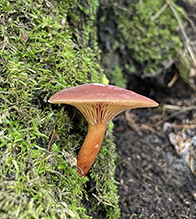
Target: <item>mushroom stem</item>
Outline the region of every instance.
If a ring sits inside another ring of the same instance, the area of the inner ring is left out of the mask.
[[[89,124],[88,132],[84,142],[81,148],[77,157],[77,165],[83,172],[82,174],[82,172],[78,170],[78,172],[81,176],[85,176],[88,172],[94,162],[95,159],[101,147],[102,142],[105,132],[107,124],[108,123],[104,123],[100,124]]]

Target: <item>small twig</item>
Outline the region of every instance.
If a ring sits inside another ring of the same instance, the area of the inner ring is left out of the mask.
[[[151,21],[153,21],[166,9],[168,5],[166,2],[161,9],[153,16],[151,17]]]
[[[53,133],[51,137],[50,141],[48,145],[48,150],[49,152],[52,144],[53,138],[54,140],[55,132],[56,132],[54,128]]]
[[[72,166],[76,168],[81,172],[81,175],[85,174],[84,173],[82,169],[80,167],[76,165]]]
[[[72,116],[70,121],[72,121],[76,114],[77,110],[76,108],[73,115],[74,116]]]
[[[191,171],[195,176],[196,174],[196,173],[194,169],[194,161],[193,157],[189,154],[187,154],[186,157],[186,162]]]
[[[28,40],[28,32],[24,30],[23,32],[23,36],[21,37],[21,41],[22,40],[26,43]]]
[[[3,52],[5,48],[8,43],[8,37],[5,37],[4,42],[3,40],[3,44],[1,50]],[[5,41],[5,39],[6,39],[6,40]]]
[[[148,125],[144,124],[142,124],[141,127],[141,129],[147,130],[154,134],[157,134],[157,131],[152,127]]]
[[[179,109],[181,110],[177,111],[170,115],[166,117],[157,123],[157,125],[160,125],[165,122],[174,117],[175,117],[180,114],[183,113],[188,112],[186,111],[196,110],[196,106],[190,106],[190,107]]]
[[[192,129],[196,128],[196,124],[192,124],[188,125],[189,124],[185,124],[183,125],[179,125],[176,127],[183,129]]]
[[[133,114],[130,113],[130,110],[126,110],[128,111],[125,111],[125,118],[126,116],[127,123],[130,127],[138,133],[138,135],[140,135],[141,137],[142,133],[140,130],[140,127],[135,123]]]
[[[167,85],[167,87],[172,87],[175,83],[179,76],[178,72],[177,74],[176,72],[174,76],[172,79]]]

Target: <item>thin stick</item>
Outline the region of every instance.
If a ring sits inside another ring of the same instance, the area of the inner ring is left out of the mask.
[[[80,172],[81,176],[82,175],[85,173],[83,171],[79,166],[75,165],[73,167],[77,168]]]
[[[154,21],[168,6],[168,5],[166,2],[163,6],[155,15],[151,17],[151,21]]]
[[[183,108],[166,117],[157,123],[157,127],[158,126],[162,124],[170,119],[179,115],[179,114],[187,112],[192,110],[196,110],[196,106],[189,106],[191,107]]]
[[[172,87],[178,78],[179,77],[178,73],[175,73],[174,77],[172,79],[167,85],[168,87]]]
[[[51,137],[50,141],[48,145],[48,150],[49,152],[52,144],[53,138],[54,140],[55,132],[56,132],[54,128],[53,133]]]

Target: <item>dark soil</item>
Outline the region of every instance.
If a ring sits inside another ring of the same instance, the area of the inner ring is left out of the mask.
[[[192,106],[196,106],[196,100],[194,92],[179,78],[176,83],[170,88],[166,87],[159,89],[152,85],[145,95],[153,94],[153,98],[161,104],[158,108],[150,109],[141,109],[129,111],[121,114],[114,120],[115,124],[115,128],[114,132],[118,156],[116,174],[116,179],[119,183],[119,190],[121,214],[121,219],[145,218],[154,219],[164,218],[165,219],[192,219],[196,218],[196,176],[194,171],[195,147],[196,145],[193,137],[196,136],[196,109]],[[144,93],[144,91],[139,92],[142,86],[137,86],[138,78],[133,76],[130,83],[136,85],[131,88],[139,93]],[[176,142],[172,145],[169,139],[171,133],[175,136],[181,136],[182,141]],[[191,142],[189,147],[185,148],[187,142]]]

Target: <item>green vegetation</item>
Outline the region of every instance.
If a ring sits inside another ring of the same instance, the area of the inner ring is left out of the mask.
[[[180,27],[176,15],[170,6],[172,5],[180,20],[183,16],[182,9],[175,4],[175,1],[172,0],[168,1],[162,0],[128,1],[120,1],[110,0],[106,5],[106,2],[101,0],[100,6],[99,29],[100,27],[101,48],[103,49],[102,58],[102,65],[104,66],[104,70],[110,81],[114,84],[118,83],[119,86],[124,86],[126,84],[127,76],[132,73],[142,74],[151,73],[156,73],[161,68],[163,68],[164,62],[182,56],[183,42],[180,33]]]
[[[116,85],[117,86],[121,87],[126,88],[126,85],[127,81],[124,75],[123,76],[122,68],[119,67],[121,66],[115,66],[115,68],[114,68],[112,72],[111,70],[111,83]]]
[[[78,111],[74,116],[74,108],[70,106],[52,106],[47,103],[48,98],[56,92],[64,88],[91,82],[101,82],[101,78],[105,79],[99,64],[99,55],[96,40],[96,30],[94,23],[98,1],[88,1],[85,6],[76,1],[19,0],[15,1],[0,0],[1,9],[0,20],[0,150],[0,218],[7,218],[75,218],[91,218],[91,212],[96,211],[112,219],[119,218],[118,197],[114,177],[114,169],[115,147],[112,141],[112,135],[108,131],[105,137],[102,148],[96,160],[96,165],[90,170],[94,185],[89,192],[87,177],[82,178],[78,176],[76,170],[62,155],[63,149],[75,158],[77,151],[83,143],[87,129],[87,123]],[[57,130],[50,153],[47,148],[53,129]],[[89,201],[91,205],[86,209],[85,202]]]
[[[161,66],[164,60],[168,60],[175,56],[177,52],[182,46],[182,42],[179,35],[179,26],[176,18],[173,12],[170,7],[168,7],[154,19],[152,19],[155,14],[157,14],[163,6],[166,0],[156,1],[152,1],[148,0],[141,3],[143,4],[132,4],[119,15],[119,30],[121,30],[128,49],[131,53],[133,58],[139,63],[143,65],[144,69],[144,73],[154,72],[157,68]]]

